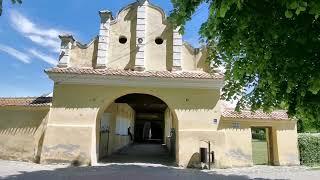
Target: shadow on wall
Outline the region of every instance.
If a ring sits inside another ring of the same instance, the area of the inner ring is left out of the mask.
[[[28,111],[28,109],[19,110],[3,109],[4,110],[0,110],[1,117],[0,118],[0,135],[20,136],[23,135],[27,136],[31,136],[35,135],[36,132],[41,124],[43,120],[46,116],[49,110],[37,111]]]
[[[72,85],[63,85],[59,84],[55,86],[55,98],[53,101],[53,107],[58,108],[74,109],[83,108],[106,108],[116,99],[123,96],[134,93],[151,95],[159,98],[171,107],[174,107],[175,109],[190,110],[205,110],[209,111],[213,109],[217,104],[220,97],[220,94],[218,90],[197,90],[196,94],[194,90],[184,89],[179,89],[179,91],[175,91],[174,89],[160,88],[142,88],[126,87],[128,88],[121,87],[113,88],[102,86],[94,86]]]
[[[42,180],[42,179],[51,180],[55,180],[66,179],[71,180],[88,179],[93,180],[104,179],[108,180],[109,179],[130,179],[134,180],[137,179],[141,180],[141,179],[164,180],[162,179],[171,180],[189,180],[193,179],[210,180],[214,179],[239,180],[248,180],[253,179],[247,176],[233,174],[227,175],[217,174],[214,172],[207,173],[202,171],[189,169],[179,169],[165,166],[161,167],[151,167],[146,165],[142,166],[134,165],[107,165],[109,166],[97,167],[71,167],[52,170],[45,170],[30,172],[18,172],[19,174],[2,177],[0,178],[7,179]],[[263,178],[259,178],[259,180],[268,180]]]
[[[201,164],[200,166],[200,154],[198,153],[194,153],[191,157],[187,166],[189,168],[200,168]]]
[[[126,66],[125,69],[128,69],[133,70],[135,65],[135,60],[137,52],[136,37],[136,33],[135,28],[136,30],[136,26],[137,12],[136,14],[137,7],[133,7],[135,8],[130,8],[129,12],[127,14],[124,19],[126,21],[130,21],[131,32],[130,44],[130,52],[128,56],[130,56],[129,61]]]

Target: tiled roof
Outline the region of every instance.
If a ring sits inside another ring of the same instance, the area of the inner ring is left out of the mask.
[[[251,111],[246,110],[239,112],[237,112],[233,110],[227,110],[222,113],[222,117],[228,118],[241,119],[256,119],[275,120],[288,120],[289,118],[287,113],[285,112],[287,111],[274,111],[270,113],[266,113],[262,111],[251,112]]]
[[[37,107],[50,106],[51,101],[52,103],[52,98],[50,97],[26,97],[22,98],[0,98],[0,107],[11,106],[15,106],[32,107]]]
[[[45,72],[50,73],[74,74],[94,75],[111,76],[117,76],[138,77],[152,77],[167,78],[198,79],[223,79],[224,76],[220,74],[212,74],[204,72],[194,71],[183,71],[179,72],[161,71],[141,71],[143,72],[129,70],[111,69],[102,69],[80,68],[53,68],[51,69],[45,70]]]

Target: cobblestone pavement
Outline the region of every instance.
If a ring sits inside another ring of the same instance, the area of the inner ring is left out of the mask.
[[[244,180],[255,179],[255,180],[278,179],[309,180],[316,180],[320,179],[320,171],[309,169],[305,167],[280,167],[260,166],[245,168],[219,169],[210,171],[203,171],[192,169],[184,169],[154,164],[138,163],[132,163],[128,164],[124,163],[102,164],[98,166],[90,167],[69,167],[65,165],[41,165],[23,162],[3,161],[0,160],[0,179],[12,179],[35,180],[83,180],[87,179],[92,180],[107,180],[111,179],[118,180],[141,180],[145,179],[158,180],[210,180],[219,179]]]

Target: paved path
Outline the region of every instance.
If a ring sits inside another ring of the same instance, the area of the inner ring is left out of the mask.
[[[310,170],[303,167],[276,167],[260,166],[248,168],[227,169],[211,171],[203,171],[192,169],[181,169],[162,165],[137,163],[133,164],[127,164],[123,163],[115,164],[104,164],[100,166],[90,167],[68,167],[64,165],[41,165],[30,163],[6,161],[0,161],[0,179],[25,180],[145,180],[212,180],[216,179],[245,180],[253,179],[257,180],[276,179],[311,180],[316,180],[320,179],[320,171]]]
[[[112,162],[115,163],[155,163],[169,166],[173,166],[175,163],[174,158],[169,154],[168,150],[164,148],[161,144],[133,144],[117,153],[114,154],[102,160],[103,162],[108,163]]]

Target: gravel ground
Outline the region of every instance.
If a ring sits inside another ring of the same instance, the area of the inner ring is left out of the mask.
[[[260,166],[245,168],[219,169],[208,171],[203,171],[192,169],[184,169],[154,164],[136,163],[132,163],[128,164],[124,163],[102,164],[98,166],[90,167],[69,167],[66,165],[41,165],[23,162],[3,161],[0,160],[0,179],[15,179],[38,180],[81,180],[87,179],[94,180],[105,179],[126,180],[124,179],[137,180],[149,179],[156,180],[192,180],[201,179],[205,180],[222,179],[229,179],[233,180],[238,179],[242,180],[255,179],[263,180],[266,179],[290,179],[313,180],[320,179],[320,170],[314,170],[304,167],[282,167]]]

